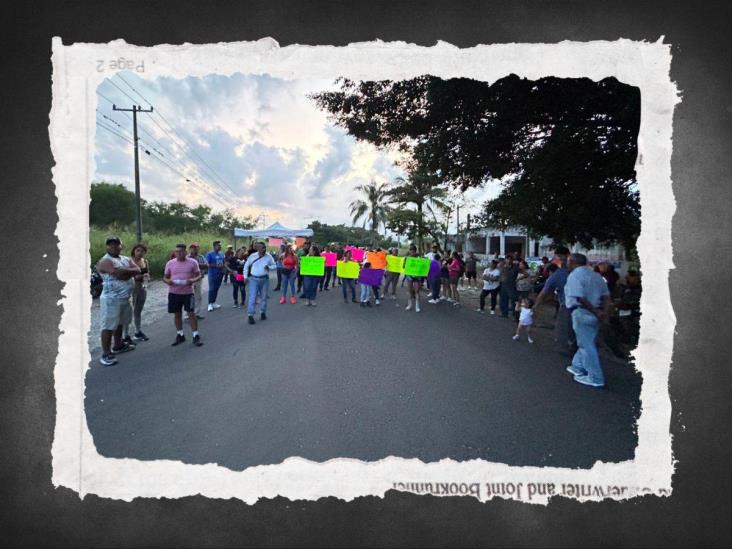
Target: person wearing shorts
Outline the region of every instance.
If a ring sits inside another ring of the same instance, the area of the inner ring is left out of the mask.
[[[197,318],[195,312],[195,302],[193,285],[201,280],[202,275],[197,261],[187,256],[185,244],[178,244],[176,248],[176,259],[168,261],[165,267],[163,282],[169,286],[168,301],[168,312],[174,315],[174,323],[177,331],[176,338],[171,346],[176,346],[185,341],[182,312],[184,309],[189,315],[192,334],[193,344],[199,347],[203,345],[198,331]]]
[[[117,363],[115,355],[135,349],[135,345],[123,341],[122,337],[123,327],[129,324],[132,319],[132,310],[130,299],[134,282],[132,278],[141,272],[139,267],[128,257],[120,255],[122,244],[119,238],[111,235],[106,241],[107,253],[97,262],[97,271],[102,276],[103,288],[100,298],[101,335],[102,355],[99,362],[105,366],[111,366]],[[112,348],[112,338],[116,346]]]
[[[465,274],[468,284],[468,288],[473,289],[473,288],[477,289],[477,260],[474,254],[474,252],[470,252],[467,259],[465,261]]]
[[[425,281],[425,277],[419,277],[405,276],[409,290],[409,294],[408,303],[405,309],[407,311],[411,310],[413,301],[415,306],[415,312],[419,313],[420,311],[419,291]],[[419,257],[417,253],[417,249],[415,245],[410,245],[408,255],[404,258],[403,266],[406,266],[406,257]]]

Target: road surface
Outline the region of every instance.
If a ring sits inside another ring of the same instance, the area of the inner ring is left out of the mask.
[[[253,465],[281,463],[286,457],[297,456],[320,462],[340,456],[372,461],[389,456],[415,457],[424,461],[482,459],[509,464],[590,468],[596,461],[615,462],[632,459],[637,441],[635,423],[639,410],[640,375],[630,365],[604,357],[607,389],[593,389],[576,384],[565,370],[568,360],[555,352],[550,330],[537,330],[534,344],[512,341],[513,322],[444,303],[424,306],[420,314],[405,311],[406,288],[400,288],[398,306],[389,299],[371,310],[343,302],[340,290],[318,294],[318,306],[281,305],[271,297],[269,319],[248,326],[244,310],[234,309],[229,286],[224,286],[218,300],[222,308],[205,316],[199,326],[205,346],[196,349],[190,342],[190,328],[186,325],[186,344],[171,348],[175,332],[170,314],[144,328],[151,341],[140,343],[135,351],[121,355],[117,366],[101,367],[96,350],[86,377],[86,410],[88,424],[98,451],[108,457],[179,460],[191,464],[216,463],[238,471]]]

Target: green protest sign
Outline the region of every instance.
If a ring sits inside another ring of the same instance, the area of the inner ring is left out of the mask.
[[[324,276],[325,266],[325,257],[319,256],[304,256],[300,258],[300,267],[299,271],[301,275],[320,276]]]
[[[425,277],[428,275],[431,261],[427,258],[411,257],[407,257],[404,267],[404,274],[413,277]]]

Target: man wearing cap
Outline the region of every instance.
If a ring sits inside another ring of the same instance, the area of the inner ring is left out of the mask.
[[[103,288],[100,299],[101,334],[102,356],[99,362],[105,366],[111,366],[118,363],[114,355],[133,350],[136,346],[122,341],[122,334],[123,326],[128,324],[132,318],[132,310],[130,302],[130,298],[134,284],[133,277],[141,272],[139,267],[128,257],[120,255],[122,244],[120,238],[111,235],[106,241],[107,253],[97,262],[97,271],[102,276]],[[111,347],[113,335],[115,347]]]
[[[609,292],[605,280],[597,273],[587,266],[587,258],[582,254],[574,253],[569,256],[569,273],[564,289],[566,306],[572,317],[572,323],[578,347],[571,364],[566,370],[573,374],[575,382],[592,387],[603,387],[605,383],[603,371],[599,361],[599,357],[595,341],[598,334],[599,325],[607,316],[607,311],[610,301]]]
[[[208,268],[208,311],[210,312],[221,307],[216,302],[218,292],[222,282],[224,271],[224,255],[221,251],[221,242],[217,240],[213,242],[213,250],[206,255],[206,259]]]
[[[194,292],[193,285],[201,280],[201,275],[197,260],[187,257],[185,244],[177,244],[176,249],[176,259],[169,260],[165,266],[163,282],[169,286],[168,301],[168,312],[174,315],[174,321],[177,332],[175,341],[171,345],[176,346],[185,341],[183,327],[182,310],[185,309],[189,314],[193,344],[200,347],[202,343],[197,327],[197,320],[194,310]]]
[[[198,263],[202,278],[207,273],[208,265],[205,257],[199,255],[199,245],[196,241],[190,244],[188,257],[195,260]],[[202,301],[202,279],[193,284],[194,294],[194,312],[198,320],[205,318],[200,314]],[[189,320],[188,314],[184,320]]]

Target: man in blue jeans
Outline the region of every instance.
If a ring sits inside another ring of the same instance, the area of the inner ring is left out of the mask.
[[[573,374],[575,382],[592,387],[603,387],[605,383],[603,370],[600,364],[596,343],[600,323],[606,319],[610,298],[609,292],[604,278],[587,266],[587,260],[584,254],[570,254],[568,267],[570,271],[564,289],[566,305],[572,316],[572,325],[576,337],[578,349],[574,356],[572,363],[566,370]]]
[[[247,311],[249,324],[255,324],[254,316],[256,313],[256,306],[258,295],[260,299],[261,320],[266,320],[267,301],[269,288],[269,274],[271,270],[275,270],[277,266],[275,261],[271,254],[266,253],[266,248],[263,242],[256,242],[255,247],[256,253],[250,255],[247,260],[244,266],[244,272],[249,282],[248,310]]]
[[[221,250],[221,241],[213,241],[213,250],[206,255],[206,260],[208,268],[208,311],[210,312],[221,307],[216,303],[217,295],[223,279],[224,269],[224,261],[225,257]]]

